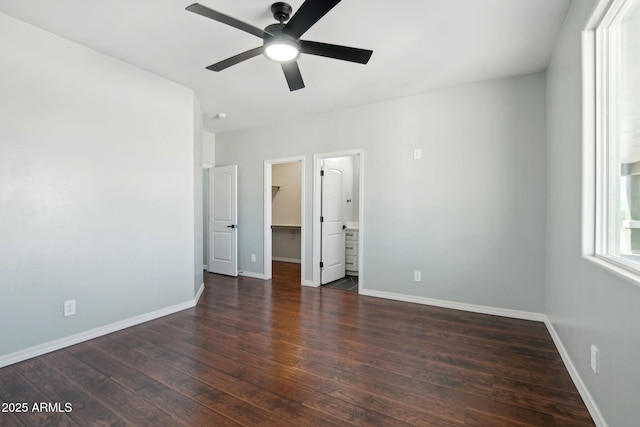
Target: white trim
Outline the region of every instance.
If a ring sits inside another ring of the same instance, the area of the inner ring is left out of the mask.
[[[596,41],[594,31],[582,31],[582,84],[583,98],[582,121],[583,145],[582,154],[583,158],[582,179],[582,254],[587,255],[595,253],[596,241],[599,232],[596,221],[596,195],[601,194],[601,190],[597,188],[601,181],[594,178],[600,173],[597,164],[597,159],[602,155],[596,152],[596,134],[595,123],[596,111],[595,104],[596,88],[594,63],[595,65],[595,45]]]
[[[210,224],[209,223],[210,207],[209,198],[210,194],[209,189],[209,170],[212,166],[203,163],[203,183],[206,176],[206,193],[203,185],[202,197],[203,219],[202,223],[203,241],[203,254],[205,259],[203,262],[203,270],[208,272],[209,256],[210,250],[209,239],[210,241],[209,228]],[[205,203],[205,192],[206,194],[206,199],[207,203]]]
[[[359,156],[359,219],[358,260],[359,282],[358,290],[360,294],[365,287],[364,274],[364,270],[363,266],[365,257],[364,244],[364,181],[365,156],[364,149],[345,150],[344,151],[327,153],[314,154],[313,159],[313,177],[312,181],[313,189],[312,225],[313,229],[312,249],[312,283],[316,286],[320,286],[320,267],[321,241],[320,217],[321,209],[321,181],[320,179],[321,161],[326,158],[347,157],[354,157]]]
[[[272,257],[273,262],[274,261],[277,261],[291,263],[301,264],[301,259],[290,258],[282,257]]]
[[[264,173],[263,178],[264,186],[263,193],[264,197],[263,206],[263,240],[264,244],[263,249],[263,267],[264,273],[261,277],[265,280],[272,279],[272,267],[271,263],[274,259],[272,256],[272,231],[271,227],[272,219],[272,167],[274,164],[301,163],[301,205],[300,203],[301,217],[300,231],[301,239],[301,260],[298,261],[301,265],[301,283],[305,281],[306,239],[306,211],[305,207],[306,195],[306,156],[298,156],[285,158],[268,160],[264,161]]]
[[[263,180],[264,184],[263,195],[263,244],[263,268],[265,280],[268,280],[272,278],[272,235],[271,225],[272,221],[272,164],[268,161],[264,161],[264,175]]]
[[[214,167],[214,165],[210,165],[210,164],[203,163],[203,169],[209,169]]]
[[[614,0],[600,0],[595,6],[589,19],[585,27],[585,30],[593,30],[597,26],[598,26],[606,12],[609,8],[611,4]]]
[[[62,338],[5,355],[0,357],[0,368],[26,360],[67,347],[143,323],[181,311],[191,308],[195,306],[202,291],[199,291],[197,297],[192,300],[133,317]],[[204,285],[199,289],[204,290]]]
[[[357,150],[360,158],[359,161],[359,213],[358,236],[358,293],[365,289],[364,270],[364,241],[365,235],[364,231],[365,227],[364,214],[364,194],[365,182],[364,178],[365,162],[365,155],[364,150]]]
[[[600,22],[594,26],[595,30],[605,27],[609,27],[614,24],[628,11],[631,5],[634,0],[601,0],[600,4],[597,5],[596,10],[602,15],[596,16],[592,16],[592,19],[596,19],[600,18]],[[589,23],[591,23],[591,19]]]
[[[544,322],[560,355],[565,366],[570,375],[572,380],[584,402],[593,420],[597,427],[609,427],[593,398],[581,378],[567,351],[564,346],[552,323],[548,317],[544,315]]]
[[[245,271],[239,271],[238,274],[240,276],[259,279],[265,280],[269,280],[267,279],[266,279],[264,274],[262,273],[251,272]]]
[[[321,181],[319,178],[321,167],[320,163],[321,159],[318,154],[313,156],[312,184],[313,188],[312,195],[312,226],[313,230],[312,245],[312,281],[315,286],[320,286],[320,269],[319,265],[321,257],[321,226],[319,221],[319,217],[321,213]]]
[[[370,296],[400,301],[440,307],[465,311],[470,312],[499,316],[532,321],[543,322],[545,318],[544,314],[539,313],[508,309],[457,302],[409,295],[368,289],[361,289],[359,294]]]
[[[203,282],[197,292],[194,298],[194,306],[197,305],[203,292],[204,292],[205,286],[204,282]]]
[[[637,273],[637,268],[628,267],[622,263],[615,259],[607,258],[602,255],[584,255],[583,259],[607,270],[619,277],[636,286],[640,286],[640,277]]]
[[[583,258],[628,280],[636,285],[640,285],[640,270],[637,265],[627,262],[619,253],[619,226],[620,222],[618,204],[610,201],[611,194],[619,194],[619,161],[617,157],[616,138],[610,138],[609,115],[615,115],[614,104],[611,99],[615,94],[615,88],[610,87],[609,76],[614,75],[617,62],[615,58],[616,52],[610,48],[616,46],[617,34],[614,25],[631,5],[631,0],[600,0],[595,7],[587,25],[582,33],[582,130],[583,134],[582,185],[582,239],[581,246]]]
[[[313,284],[315,283],[311,280],[304,280],[302,283],[303,286],[312,287],[318,287],[321,285],[317,284]]]

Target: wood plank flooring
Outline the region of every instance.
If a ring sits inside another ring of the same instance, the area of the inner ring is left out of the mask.
[[[0,369],[0,403],[28,403],[27,413],[0,412],[0,426],[236,426],[494,426],[554,426],[581,427],[594,425],[570,378],[543,324],[372,298],[345,291],[322,288],[301,288],[299,265],[276,263],[272,281],[205,274],[206,288],[197,307],[36,358]],[[42,412],[32,411],[32,405],[40,402],[60,404]],[[65,403],[71,404],[72,411],[64,412]]]

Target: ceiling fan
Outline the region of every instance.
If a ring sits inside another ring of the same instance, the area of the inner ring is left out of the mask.
[[[369,50],[304,40],[300,40],[301,36],[335,6],[341,0],[306,0],[292,17],[292,9],[289,4],[282,2],[276,2],[271,7],[271,11],[278,22],[261,29],[197,3],[188,6],[186,10],[228,25],[263,39],[263,45],[236,55],[207,67],[207,69],[218,72],[263,53],[270,60],[280,63],[291,92],[305,87],[297,61],[301,53],[315,55],[364,64],[368,62],[373,52]]]

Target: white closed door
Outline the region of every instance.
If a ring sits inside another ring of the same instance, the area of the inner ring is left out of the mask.
[[[343,202],[343,174],[338,164],[328,160],[324,160],[323,173],[321,180],[321,281],[323,285],[345,277],[345,231],[346,225],[344,221]]]
[[[209,272],[233,276],[238,276],[237,259],[237,231],[238,227],[237,220],[237,164],[232,166],[216,167],[210,175],[209,185],[210,191],[210,249]]]

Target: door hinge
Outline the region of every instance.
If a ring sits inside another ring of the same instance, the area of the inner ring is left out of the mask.
[[[321,215],[320,220],[321,223],[324,222],[324,217],[322,216]]]
[[[320,174],[321,177],[324,176],[324,170],[322,170],[321,169]]]
[[[323,268],[324,266],[323,262],[320,262],[320,268]]]

